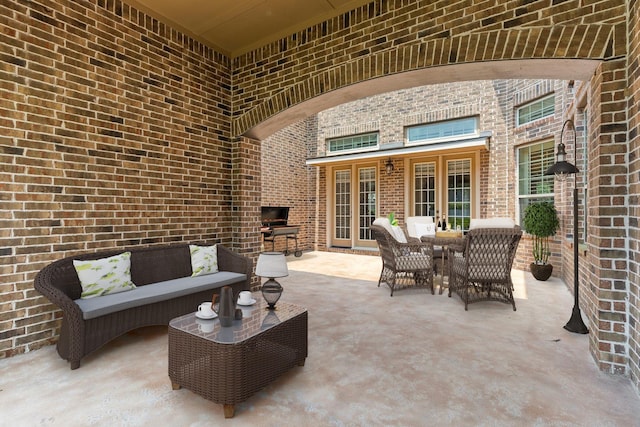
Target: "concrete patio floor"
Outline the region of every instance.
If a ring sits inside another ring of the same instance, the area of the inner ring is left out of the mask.
[[[514,271],[517,311],[507,304],[483,302],[470,305],[468,313],[459,298],[421,290],[400,290],[390,297],[388,287],[376,287],[381,265],[379,257],[310,252],[299,258],[288,256],[290,275],[280,280],[285,289],[282,300],[306,306],[309,313],[309,353],[305,366],[295,368],[244,403],[237,405],[234,419],[223,419],[223,408],[184,389],[173,391],[167,373],[167,327],[145,328],[123,336],[82,361],[81,368],[72,372],[52,346],[0,361],[0,426],[217,426],[640,426],[640,399],[627,378],[600,373],[588,351],[588,336],[569,333],[562,328],[571,314],[573,297],[558,279],[538,283],[528,272]]]

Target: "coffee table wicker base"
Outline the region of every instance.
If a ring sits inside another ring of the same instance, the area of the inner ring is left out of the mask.
[[[170,326],[168,331],[169,353],[169,374],[173,389],[186,388],[207,399],[223,405],[225,417],[230,418],[234,416],[235,404],[242,402],[296,365],[303,366],[307,355],[307,311],[298,315],[247,339],[231,343],[221,343],[192,334]]]

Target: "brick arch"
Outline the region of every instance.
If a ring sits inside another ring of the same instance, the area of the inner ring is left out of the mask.
[[[244,135],[259,139],[304,117],[340,103],[387,91],[425,84],[483,78],[487,79],[512,77],[577,79],[588,78],[595,67],[594,63],[625,55],[626,38],[624,24],[578,24],[489,31],[429,40],[408,44],[338,64],[311,75],[269,96],[260,98],[245,112],[235,118],[233,122],[234,135]],[[456,67],[443,74],[441,66]],[[321,96],[333,92],[336,96],[329,99]],[[353,86],[358,86],[358,90],[348,90]],[[528,61],[523,67],[522,61]]]

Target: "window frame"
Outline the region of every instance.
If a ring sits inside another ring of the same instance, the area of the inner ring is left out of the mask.
[[[467,116],[452,119],[406,126],[404,131],[405,135],[405,140],[407,145],[419,145],[434,144],[439,142],[464,139],[479,136],[479,116]],[[471,120],[473,121],[473,132],[465,132],[464,130],[445,135],[441,130],[437,136],[420,138],[421,139],[412,139],[410,136],[410,132],[415,129],[425,129],[426,132],[429,128],[437,128],[449,124],[462,123]]]
[[[333,156],[372,150],[378,149],[380,144],[380,137],[379,132],[375,131],[376,132],[369,132],[356,134],[346,135],[338,137],[328,138],[325,140],[326,148],[326,152],[328,156]],[[331,146],[333,142],[340,141],[346,141],[350,139],[362,138],[368,136],[375,136],[375,144],[362,146],[362,145],[358,146],[355,144],[348,148],[337,150],[332,150]]]
[[[516,122],[517,127],[525,125],[540,120],[544,119],[548,117],[552,117],[555,113],[555,93],[552,93],[545,96],[536,99],[526,103],[516,108],[515,114]],[[540,116],[538,117],[531,118],[533,112],[529,111],[529,119],[525,121],[521,120],[521,112],[525,109],[531,109],[537,104],[542,104],[540,111]],[[550,98],[551,100],[552,111],[545,113],[545,109],[544,102],[549,100]]]
[[[555,163],[555,143],[554,139],[543,139],[545,140],[536,141],[516,147],[517,189],[517,194],[516,198],[517,202],[518,223],[522,225],[522,220],[526,207],[531,203],[539,201],[548,201],[555,203],[555,176],[545,176],[544,173],[549,167]],[[550,186],[550,191],[532,192],[523,193],[522,189],[523,176],[522,178],[523,162],[523,150],[528,149],[531,154],[531,147],[540,147],[540,151],[545,150],[545,144],[547,152],[542,155],[539,168],[540,174],[534,177],[531,168],[532,162],[528,161],[527,167],[528,171],[528,187],[530,191],[533,186],[536,178],[540,179],[541,190],[544,190],[546,185]]]

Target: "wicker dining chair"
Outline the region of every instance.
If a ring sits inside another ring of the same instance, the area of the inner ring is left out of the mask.
[[[395,234],[390,225],[385,223],[386,218],[379,218],[372,224],[370,228],[379,248],[383,264],[378,286],[385,282],[392,292],[389,296],[393,296],[394,290],[402,288],[419,288],[423,287],[430,288],[432,294],[434,293],[433,280],[433,258],[432,245],[423,243],[416,239],[412,239],[408,242],[396,239]]]
[[[449,247],[449,264],[451,271],[449,289],[449,297],[452,291],[460,296],[465,305],[465,310],[468,310],[468,304],[475,302],[492,300],[512,304],[514,312],[516,308],[513,292],[513,285],[511,277],[511,270],[517,248],[523,232],[519,226],[515,225],[513,227],[501,228],[477,228],[470,230],[467,234],[463,245]]]

